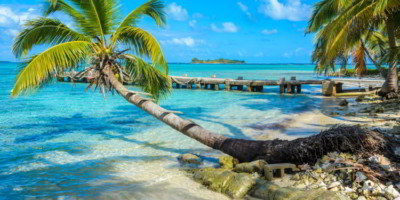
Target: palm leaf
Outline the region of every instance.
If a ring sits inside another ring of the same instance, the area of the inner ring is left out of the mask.
[[[34,88],[38,87],[49,79],[52,72],[56,70],[61,71],[75,66],[79,61],[87,56],[91,51],[91,43],[84,41],[72,41],[68,42],[54,46],[34,57],[28,61],[26,66],[21,70],[17,77],[14,87],[12,91],[12,96],[18,96],[21,92],[30,88]]]
[[[71,6],[67,3],[62,0],[47,0],[47,2],[45,2],[45,9],[43,14],[47,17],[51,14],[58,12],[61,12],[69,16],[73,21],[79,30],[86,33],[92,31],[85,25],[87,22],[83,14],[75,8]]]
[[[322,28],[324,24],[328,23],[330,21],[339,14],[341,10],[343,10],[350,5],[351,1],[352,0],[323,0],[321,1],[316,3],[313,9],[313,12],[308,24],[308,28],[307,33],[315,32]]]
[[[361,38],[362,33],[361,35],[360,31],[365,30],[365,26],[366,28],[373,17],[374,3],[370,3],[365,1],[357,1],[339,16],[330,23],[323,28],[322,34],[325,39],[326,37],[326,43],[324,48],[325,54],[328,60],[334,59],[336,57],[337,53],[343,50],[343,48],[348,48],[347,42],[351,40],[354,41]]]
[[[85,24],[81,24],[84,26],[85,33],[91,36],[91,37],[100,36],[103,45],[105,42],[105,36],[112,34],[114,29],[117,24],[119,17],[118,13],[119,8],[115,0],[84,0],[86,1],[78,0],[70,0],[74,5],[80,9],[83,14],[85,18]]]
[[[119,27],[116,32],[118,35],[118,30],[128,26],[136,27],[136,25],[139,19],[144,15],[151,17],[155,22],[156,20],[156,24],[160,26],[164,26],[166,22],[166,18],[164,10],[164,5],[161,1],[157,0],[151,0],[143,4],[134,10],[123,20],[119,26]]]
[[[154,98],[158,100],[166,95],[170,92],[172,85],[171,81],[165,73],[161,72],[158,68],[156,64],[149,64],[140,58],[139,57],[127,54],[128,55],[124,55],[125,65],[125,71],[133,78],[135,83],[143,89],[143,91],[147,92],[153,95]]]
[[[362,41],[361,41],[356,49],[353,51],[352,56],[353,60],[353,64],[355,64],[356,73],[359,75],[361,75],[365,73],[367,69],[366,66],[366,59],[365,52],[366,50],[364,45]]]
[[[69,28],[58,20],[54,19],[44,18],[39,18],[37,19],[29,20],[24,24],[25,28],[16,37],[13,42],[13,52],[16,57],[25,56],[31,50],[33,46],[46,44],[51,46],[62,43],[70,41],[91,41],[91,39]]]
[[[160,45],[157,41],[156,38],[146,31],[140,28],[137,28],[129,26],[121,29],[118,35],[113,35],[113,43],[119,43],[133,49],[138,55],[142,56],[146,56],[152,60],[152,63],[158,64],[163,66],[166,72],[168,72],[168,66],[166,61],[162,50]]]

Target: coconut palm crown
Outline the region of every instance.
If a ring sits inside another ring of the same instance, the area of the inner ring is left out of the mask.
[[[358,63],[358,67],[363,71],[363,66],[365,66],[365,52],[370,59],[377,65],[375,61],[367,50],[378,52],[382,63],[388,63],[390,67],[386,81],[381,90],[386,93],[398,90],[397,81],[397,73],[396,68],[400,53],[396,40],[400,39],[400,23],[398,23],[400,19],[400,0],[322,0],[315,5],[306,33],[317,33],[317,37],[318,41],[322,40],[323,42],[317,43],[315,55],[325,63],[329,64],[335,60],[337,56],[344,53],[347,54],[353,50],[353,60]]]
[[[86,63],[88,67],[84,71],[77,74],[76,79],[80,78],[90,71],[95,74],[90,85],[95,84],[100,87],[100,91],[104,93],[114,90],[104,70],[110,70],[121,82],[128,78],[143,89],[146,93],[157,99],[165,95],[170,91],[171,85],[167,75],[168,71],[168,66],[161,48],[155,37],[136,25],[143,16],[150,16],[158,26],[163,27],[167,21],[164,11],[164,4],[158,0],[151,0],[132,11],[124,18],[120,17],[120,4],[115,0],[48,0],[45,5],[44,16],[26,22],[23,29],[14,39],[12,49],[15,56],[26,61],[18,74],[12,92],[12,96],[17,96],[25,92],[39,87],[50,81],[54,74],[75,68],[80,63]],[[53,13],[62,13],[68,15],[76,26],[74,29],[51,17]],[[28,55],[33,47],[47,45],[48,49],[36,55]],[[150,59],[152,64],[146,63],[145,58]]]

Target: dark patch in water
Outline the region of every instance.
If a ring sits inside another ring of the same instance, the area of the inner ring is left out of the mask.
[[[253,124],[246,126],[248,127],[256,130],[260,130],[260,131],[268,129],[272,130],[276,130],[285,131],[289,126],[289,124],[294,120],[292,119],[286,119],[280,122],[273,123],[267,124]]]

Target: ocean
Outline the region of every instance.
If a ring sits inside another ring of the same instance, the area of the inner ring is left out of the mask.
[[[177,160],[177,156],[184,153],[194,153],[209,157],[204,165],[217,165],[214,158],[221,154],[181,134],[127,102],[119,96],[109,94],[106,100],[100,92],[84,91],[86,84],[56,83],[51,84],[30,95],[12,99],[9,93],[12,88],[18,66],[14,63],[0,63],[0,199],[227,199],[222,195],[208,190],[190,179]],[[263,93],[234,92],[202,90],[173,89],[171,94],[161,102],[161,106],[184,113],[181,117],[190,119],[216,133],[236,138],[251,139],[257,138],[261,134],[268,134],[268,130],[260,130],[260,127],[274,127],[268,125],[280,122],[300,113],[323,109],[333,103],[334,99],[314,98],[320,95],[320,85],[302,87],[302,94],[288,95],[279,95],[279,87],[265,87]],[[277,80],[282,77],[288,79],[292,76],[296,76],[298,80],[322,78],[313,74],[313,65],[207,65],[169,64],[169,75],[184,75],[202,77],[236,78],[241,75],[246,79],[260,79]],[[308,132],[292,130],[284,133],[290,136],[317,134],[317,130]]]

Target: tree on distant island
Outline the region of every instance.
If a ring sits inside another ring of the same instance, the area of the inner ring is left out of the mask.
[[[198,141],[207,146],[224,152],[242,161],[249,161],[257,159],[265,159],[268,163],[289,162],[300,164],[307,162],[315,162],[317,158],[331,151],[341,150],[349,153],[361,151],[368,152],[373,152],[379,149],[392,150],[382,145],[383,137],[370,132],[365,133],[358,128],[348,128],[343,130],[329,130],[319,135],[306,138],[301,138],[293,141],[277,140],[260,141],[237,139],[230,138],[207,130],[190,120],[184,119],[152,102],[159,99],[170,91],[171,83],[167,76],[168,66],[161,48],[156,39],[151,34],[137,26],[138,20],[144,15],[151,17],[160,26],[165,26],[164,4],[157,0],[151,0],[129,13],[123,20],[119,21],[119,15],[117,1],[113,0],[69,0],[70,4],[62,0],[48,0],[45,15],[61,12],[71,17],[76,25],[76,30],[72,29],[55,19],[43,17],[27,21],[24,25],[24,29],[16,37],[13,44],[13,53],[19,58],[27,56],[33,47],[45,45],[50,45],[48,49],[28,59],[19,72],[11,95],[15,97],[31,89],[37,89],[51,81],[54,73],[72,69],[79,63],[84,62],[90,66],[73,77],[77,79],[92,71],[93,78],[90,84],[99,85],[101,93],[116,92],[130,102],[185,135]],[[129,76],[145,93],[127,90],[122,83],[124,79],[123,76]],[[149,64],[140,57],[148,57],[153,63]],[[155,99],[145,98],[139,95],[146,95]],[[164,73],[157,68],[162,67]],[[137,55],[130,54],[126,52],[133,52]]]
[[[192,63],[197,64],[245,64],[245,61],[235,60],[233,60],[221,58],[214,60],[201,60],[195,57],[195,58],[192,59]]]

